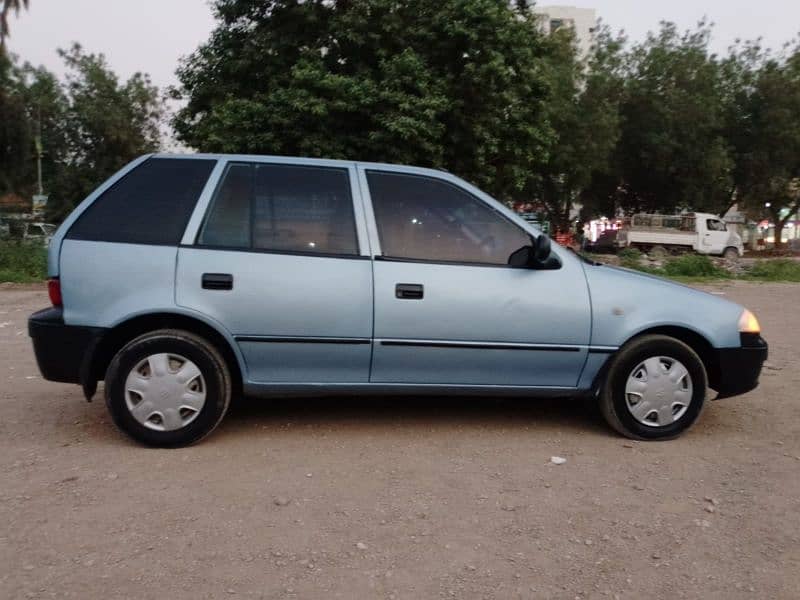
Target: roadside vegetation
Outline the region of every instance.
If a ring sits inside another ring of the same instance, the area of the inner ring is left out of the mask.
[[[29,283],[43,281],[46,277],[47,270],[46,265],[46,249],[39,243],[35,244],[10,241],[0,242],[0,282]]]
[[[618,252],[619,266],[683,282],[694,283],[717,280],[734,280],[784,282],[800,282],[800,261],[787,258],[760,259],[751,265],[743,266],[738,273],[732,273],[707,256],[694,254],[686,254],[668,259],[659,266],[648,264],[645,255],[636,249],[628,248]],[[39,282],[46,279],[46,249],[39,244],[34,244],[17,241],[2,241],[0,245],[0,282],[27,283]],[[589,255],[590,259],[604,258],[594,255]]]
[[[735,272],[726,269],[706,255],[688,254],[666,259],[661,265],[650,264],[639,250],[632,248],[626,248],[618,253],[619,265],[623,267],[684,282],[697,282],[728,279],[733,280],[765,281],[776,282],[800,282],[800,261],[787,258],[767,259],[760,259],[750,265],[743,265]]]

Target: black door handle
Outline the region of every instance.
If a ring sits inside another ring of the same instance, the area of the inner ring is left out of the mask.
[[[202,288],[210,290],[232,290],[233,286],[233,277],[231,274],[217,273],[204,273],[202,276]]]
[[[422,299],[424,295],[424,289],[422,284],[404,284],[398,283],[395,288],[396,298],[401,299]]]

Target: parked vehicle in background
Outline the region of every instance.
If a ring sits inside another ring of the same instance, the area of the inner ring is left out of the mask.
[[[262,396],[422,394],[595,397],[611,427],[636,439],[671,439],[686,430],[699,417],[709,386],[723,398],[755,388],[768,349],[755,316],[736,303],[650,276],[591,262],[551,242],[545,234],[478,189],[446,172],[398,165],[269,156],[155,155],[135,160],[83,201],[58,229],[48,253],[49,291],[53,307],[31,315],[28,325],[40,371],[49,380],[82,384],[87,399],[95,393],[98,380],[105,380],[105,400],[116,425],[136,440],[156,446],[179,446],[195,442],[211,432],[222,419],[234,393]]]
[[[617,250],[617,230],[607,229],[599,234],[595,241],[587,241],[584,246],[584,250],[591,252],[602,253],[615,253]]]
[[[719,255],[732,260],[742,256],[744,248],[741,236],[716,215],[704,213],[692,213],[677,215],[643,214],[635,214],[627,221],[617,235],[617,248],[633,247],[648,252],[654,248],[661,247],[670,252],[682,252],[692,250],[700,254]]]
[[[41,242],[44,246],[48,245],[58,226],[52,224],[37,222],[32,223],[25,223],[23,230],[22,239],[28,242]]]

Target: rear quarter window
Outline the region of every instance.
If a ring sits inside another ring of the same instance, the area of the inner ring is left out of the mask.
[[[67,239],[138,244],[178,245],[200,194],[205,185],[217,161],[209,159],[150,158],[128,173],[100,196],[84,211],[66,235]]]

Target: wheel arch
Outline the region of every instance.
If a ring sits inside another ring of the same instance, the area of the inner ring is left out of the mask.
[[[84,388],[94,386],[97,381],[104,379],[110,362],[120,349],[131,340],[145,333],[160,329],[182,329],[203,337],[221,353],[230,371],[234,394],[241,394],[245,371],[245,363],[232,338],[221,331],[217,326],[197,317],[185,314],[165,311],[140,314],[120,322],[108,329],[96,343],[92,352],[87,358],[83,379]]]
[[[721,378],[719,361],[717,352],[709,340],[703,335],[692,329],[676,325],[660,325],[641,330],[632,335],[621,344],[620,348],[634,340],[646,335],[664,335],[678,340],[684,343],[696,352],[704,366],[707,374],[709,387],[716,390]],[[616,351],[605,363],[596,376],[593,387],[595,391],[599,390],[611,365],[616,355]]]

